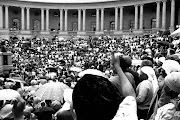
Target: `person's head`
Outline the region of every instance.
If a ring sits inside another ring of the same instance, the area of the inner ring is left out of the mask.
[[[173,55],[168,55],[166,58],[166,60],[173,60],[178,62],[179,63],[180,63],[180,59],[179,58],[176,54],[171,54]]]
[[[45,100],[45,102],[48,107],[51,106],[52,101],[50,100]]]
[[[169,74],[165,77],[164,83],[165,81],[165,85],[164,89],[168,97],[169,95],[172,99],[173,98],[177,97],[180,93],[180,72],[173,72]]]
[[[120,65],[123,71],[127,71],[125,70],[128,69],[132,64],[132,58],[131,60],[130,56],[125,56],[125,55],[121,57],[120,58]]]
[[[112,120],[115,115],[118,109],[119,105],[122,100],[121,99],[118,91],[116,87],[106,78],[100,75],[101,76],[89,74],[85,74],[77,83],[74,88],[72,98],[73,103],[73,107],[75,110],[77,120]]]
[[[180,65],[177,61],[173,60],[166,60],[163,62],[162,69],[164,69],[166,73],[166,74],[170,74],[172,72],[180,72]]]
[[[142,60],[141,67],[146,66],[154,67],[153,66],[153,62],[152,64],[151,60],[150,60],[144,59],[146,60]]]
[[[121,53],[117,53],[117,55],[121,57],[119,57],[120,61],[120,63],[121,69],[125,72],[129,67],[130,69],[130,67],[132,64],[132,60],[130,56],[126,55],[122,55]],[[116,71],[113,66],[113,72],[116,73]]]
[[[154,91],[155,92],[159,86],[158,85],[157,77],[156,76],[155,72],[153,68],[149,66],[145,66],[141,68],[140,70],[140,79],[142,79],[143,81],[144,79],[141,75],[144,75],[145,77],[146,78],[148,77],[148,79],[146,79],[145,80],[150,80],[151,81],[153,85]]]
[[[145,73],[140,69],[139,73],[139,77],[140,81],[147,80],[148,78],[147,74]]]

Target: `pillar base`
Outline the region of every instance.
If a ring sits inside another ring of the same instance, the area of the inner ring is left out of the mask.
[[[102,31],[95,31],[95,35],[101,35],[105,33]]]
[[[9,39],[10,35],[9,37],[9,31],[10,33],[9,29],[0,29],[0,39]]]
[[[59,31],[59,34],[62,35],[68,35],[68,32],[66,31]]]
[[[77,35],[86,35],[86,32],[84,31],[80,31],[82,32],[77,32]]]
[[[20,33],[23,34],[28,34],[28,36],[31,32],[28,30],[21,30]]]
[[[114,34],[123,34],[123,31],[121,30],[119,31],[114,31]]]
[[[0,34],[9,34],[10,30],[9,32],[9,29],[0,29]]]
[[[44,34],[47,35],[51,33],[48,31],[41,31],[40,34]]]

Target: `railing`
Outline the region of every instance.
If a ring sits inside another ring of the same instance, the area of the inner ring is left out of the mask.
[[[129,33],[127,34],[132,33],[133,33],[133,30],[123,30],[123,33]]]
[[[70,31],[67,33],[71,36],[77,36],[77,31]]]
[[[107,35],[113,35],[114,33],[114,31],[104,31],[104,34]]]
[[[16,29],[10,29],[9,32],[10,35],[18,35],[20,32],[20,30]]]
[[[50,31],[50,34],[53,35],[58,35],[59,33],[59,31]]]
[[[40,30],[31,30],[31,34],[33,35],[37,35],[40,34]]]
[[[150,34],[155,32],[156,31],[158,30],[154,29],[144,29],[142,30],[124,30],[122,31],[124,35],[134,35],[139,33],[144,34],[150,33]],[[5,34],[14,35],[18,35],[23,34],[20,32],[22,31],[17,29],[13,29],[5,30],[7,29],[2,29],[0,34]],[[62,34],[72,36],[76,36],[78,35],[78,31],[67,31]],[[41,31],[39,30],[31,30],[29,31],[31,32],[26,34],[35,35],[40,35],[41,33]],[[88,36],[92,35],[92,36],[96,35],[96,31],[83,31],[86,32],[82,34]],[[58,31],[49,31],[49,34],[46,35],[59,35],[60,33],[60,31],[56,30]],[[103,31],[102,34],[109,35],[114,35],[114,31]],[[101,32],[100,30],[99,32]]]
[[[86,31],[86,35],[95,35],[95,31]]]
[[[144,31],[143,29],[144,33],[152,33],[152,29],[144,29]]]

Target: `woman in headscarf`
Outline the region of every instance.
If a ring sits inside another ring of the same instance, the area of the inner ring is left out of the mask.
[[[139,119],[145,119],[147,115],[151,101],[153,97],[153,95],[158,89],[158,82],[154,71],[152,67],[149,66],[145,66],[140,69],[140,79],[143,81],[137,86],[136,93],[136,98],[138,107],[137,114]]]
[[[154,95],[150,106],[150,110],[149,108],[147,119],[152,118],[154,118],[157,112],[157,109],[169,103],[169,102],[174,95],[172,94],[170,89],[169,88],[166,84],[167,78],[165,77],[174,72],[176,72],[180,73],[180,66],[178,62],[174,60],[165,60],[162,65],[158,71],[159,76],[158,81],[159,88]],[[173,78],[174,80],[174,77]],[[169,93],[171,94],[168,94]]]
[[[162,68],[164,71],[165,72],[164,79],[161,92],[160,97],[158,101],[158,107],[160,107],[164,105],[169,102],[169,98],[165,92],[165,89],[167,89],[167,87],[165,83],[165,79],[167,75],[171,74],[173,72],[180,72],[180,66],[178,62],[174,60],[167,60],[163,63]]]
[[[178,97],[178,96],[180,93],[180,72],[173,72],[169,73],[165,78],[164,81],[164,85],[163,90],[164,96],[166,96],[163,103],[160,108],[158,108],[156,113],[154,113],[155,119],[156,120],[179,120],[180,118],[179,113],[180,115],[180,101]]]

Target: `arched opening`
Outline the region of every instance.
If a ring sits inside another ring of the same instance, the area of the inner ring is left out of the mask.
[[[34,30],[40,30],[40,21],[39,20],[35,20],[34,23]]]
[[[110,31],[114,31],[115,29],[115,23],[116,22],[112,21],[110,23]]]
[[[77,22],[73,22],[72,26],[72,30],[75,31],[79,30],[78,29],[78,23]]]
[[[151,19],[151,28],[156,28],[156,18],[152,18],[154,19]]]
[[[19,30],[20,28],[20,24],[19,19],[13,19],[13,23],[12,26],[13,30]]]
[[[90,27],[91,31],[96,31],[96,22],[91,22],[91,29]]]

